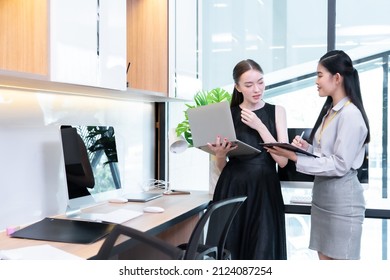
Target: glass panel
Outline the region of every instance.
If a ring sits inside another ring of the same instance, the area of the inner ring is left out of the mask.
[[[235,64],[242,59],[251,58],[259,62],[267,73],[315,59],[326,50],[326,10],[327,0],[318,1],[302,0],[297,1],[249,0],[244,1],[224,0],[216,0],[212,1],[203,1],[202,13],[200,17],[203,25],[202,34],[202,80],[204,89],[218,87],[232,83],[231,72]],[[312,11],[307,14],[307,10]],[[306,22],[310,22],[309,27]]]
[[[380,58],[356,65],[354,66],[359,72],[363,102],[370,122],[371,137],[371,141],[369,145],[369,188],[365,193],[366,199],[376,198],[377,199],[382,197],[382,157],[383,151],[382,142],[383,132],[382,128],[383,122],[383,79],[382,58]]]
[[[174,1],[176,18],[175,31],[175,96],[179,98],[186,98],[190,104],[196,92],[200,90],[207,90],[217,87],[222,87],[231,92],[233,88],[232,69],[239,60],[250,58],[257,60],[266,72],[266,76],[279,69],[316,59],[326,50],[326,10],[327,1],[298,0],[294,1],[254,0],[239,1],[229,0],[184,0]],[[169,179],[173,184],[186,182],[185,185],[191,188],[208,188],[208,176],[208,156],[197,155],[202,152],[189,149],[181,155],[169,155]],[[173,128],[184,119],[184,113],[186,106],[180,102],[168,104],[169,127]],[[286,75],[273,75],[271,83],[285,79]],[[195,168],[197,174],[181,171],[191,170]],[[195,176],[194,180],[184,180],[188,176]],[[184,162],[188,162],[190,169],[183,167]],[[312,12],[306,13],[302,6],[306,7]],[[307,21],[312,23],[307,27]]]
[[[374,50],[379,47],[385,49],[390,49],[390,43],[389,39],[390,31],[390,19],[388,15],[389,6],[389,2],[385,0],[367,1],[361,0],[344,0],[340,1],[336,1],[336,48],[345,50],[346,51],[358,48],[359,47],[369,46]]]
[[[304,215],[286,214],[286,223],[287,245],[287,254],[288,252],[287,260],[314,260],[319,259],[316,252],[308,248],[309,244],[310,234],[310,215]]]
[[[369,219],[365,218],[363,225],[362,239],[361,250],[361,260],[384,260],[388,259],[388,253],[389,249],[386,245],[386,241],[389,237],[388,231],[383,229],[387,229],[389,222],[388,220],[374,219]]]
[[[177,55],[176,64],[176,96],[188,99],[188,102],[168,103],[169,127],[173,128],[184,119],[185,103],[191,103],[194,95],[200,89],[208,90],[217,87],[222,87],[231,92],[233,88],[232,69],[239,60],[250,58],[257,60],[265,71],[265,80],[267,87],[264,101],[286,107],[289,127],[312,127],[325,100],[319,97],[315,83],[315,73],[318,59],[326,52],[327,8],[327,1],[295,0],[297,1],[247,0],[243,2],[231,0],[184,0],[189,3],[192,10],[191,16],[181,16],[177,18],[176,26],[178,34],[175,46]],[[357,0],[344,0],[336,2],[336,47],[347,51],[359,72],[364,103],[370,121],[372,137],[369,146],[369,182],[366,194],[366,199],[376,199],[388,196],[388,170],[387,166],[388,152],[388,95],[389,80],[388,51],[390,47],[390,19],[388,15],[388,0],[375,0],[375,6],[370,2]],[[207,190],[209,186],[209,155],[196,149],[187,149],[183,154],[169,154],[168,177],[171,184],[190,189],[200,189]],[[388,238],[387,221],[381,222],[375,220],[376,226],[381,227],[382,234],[379,239],[377,233],[370,235],[370,230],[365,233],[364,239],[381,240],[374,254],[386,259],[388,251]],[[181,1],[176,1],[178,15],[185,5],[177,5]],[[198,16],[193,17],[194,10]],[[182,26],[189,26],[188,30]]]
[[[310,231],[310,215],[304,215],[286,214],[286,221],[287,245],[288,256],[288,260],[318,260],[317,252],[309,249]],[[382,228],[388,228],[388,220],[374,219],[365,219],[363,225],[361,252],[361,260],[386,260],[389,249],[385,247],[382,248],[382,242],[373,242],[373,240],[388,240],[389,234],[382,231]]]
[[[371,142],[369,146],[369,188],[365,193],[366,199],[372,201],[376,199],[389,197],[388,184],[388,146],[389,140],[388,133],[389,129],[388,118],[388,77],[389,71],[388,60],[388,52],[390,48],[390,19],[388,15],[388,0],[379,0],[372,2],[360,0],[345,0],[336,2],[336,48],[347,50],[353,57],[367,57],[371,55],[377,55],[381,58],[367,62],[371,65],[362,64],[357,67],[360,74],[363,97],[371,127]],[[369,230],[363,232],[362,254],[374,254],[373,258],[388,259],[388,221],[378,221],[375,225],[380,234],[373,234],[373,225],[365,227]],[[367,247],[364,239],[371,240]],[[382,59],[378,54],[385,52]],[[372,243],[372,239],[380,241]]]

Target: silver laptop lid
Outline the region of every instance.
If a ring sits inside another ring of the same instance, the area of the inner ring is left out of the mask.
[[[229,141],[233,141],[237,140],[234,128],[233,121],[230,109],[229,103],[226,101],[193,108],[189,108],[187,111],[189,123],[192,135],[193,145],[195,147],[201,147],[207,145],[207,143],[215,143],[217,136],[226,137]]]
[[[237,148],[229,152],[227,156],[246,155],[251,155],[260,153],[261,151],[237,139],[234,127],[233,119],[231,114],[230,105],[227,101],[216,103],[194,108],[189,108],[187,111],[189,123],[192,135],[193,146],[211,154],[213,154],[213,152],[206,143],[215,143],[217,136],[223,137],[237,146]]]

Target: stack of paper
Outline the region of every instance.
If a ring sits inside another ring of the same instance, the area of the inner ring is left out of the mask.
[[[38,245],[7,250],[0,250],[0,259],[5,260],[85,260],[77,256],[64,251],[50,245],[44,244],[46,245]]]

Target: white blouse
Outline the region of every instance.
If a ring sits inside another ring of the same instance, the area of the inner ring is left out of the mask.
[[[361,113],[357,107],[349,101],[349,97],[345,97],[332,108],[329,113],[330,115],[324,128],[325,115],[315,135],[313,143],[308,149],[309,152],[316,154],[319,158],[297,154],[296,170],[302,173],[321,176],[342,176],[352,169],[359,169],[362,165],[365,154],[365,147],[364,142],[367,136],[368,131]]]

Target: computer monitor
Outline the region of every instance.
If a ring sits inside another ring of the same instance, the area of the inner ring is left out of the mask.
[[[117,196],[121,191],[121,183],[118,165],[118,155],[116,146],[115,131],[113,126],[105,126],[61,125],[61,136],[67,185],[68,197],[68,211],[77,211],[82,208],[96,204]]]
[[[313,182],[314,176],[301,173],[296,171],[295,163],[289,161],[287,165],[283,168],[278,168],[278,173],[280,181],[289,182]],[[361,184],[368,184],[368,148],[366,144],[366,151],[364,159],[362,166],[358,170],[358,178]],[[305,132],[303,139],[307,139],[309,137],[312,129],[310,128],[288,128],[288,133],[289,143],[291,143],[295,137],[295,136],[300,135],[304,130]]]

